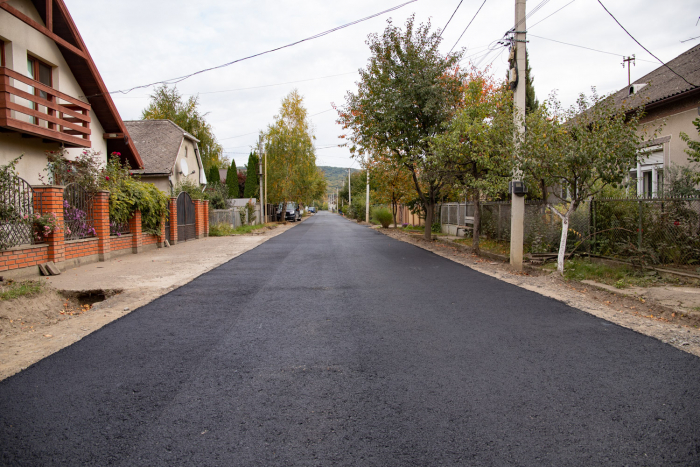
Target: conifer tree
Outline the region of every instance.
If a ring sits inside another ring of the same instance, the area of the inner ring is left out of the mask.
[[[210,185],[214,185],[220,183],[220,177],[219,170],[217,165],[212,165],[209,170],[209,171],[207,175],[207,181]]]
[[[247,170],[244,193],[244,198],[256,198],[258,195],[259,185],[257,169],[258,169],[259,158],[255,152],[251,152],[248,159]]]
[[[229,199],[234,199],[239,197],[238,173],[235,161],[232,157],[231,163],[227,171],[226,182],[227,187],[228,185],[228,195]]]

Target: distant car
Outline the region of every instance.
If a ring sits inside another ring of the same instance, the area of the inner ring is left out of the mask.
[[[317,211],[316,212],[316,207],[308,207],[308,212],[311,213],[316,213]]]
[[[294,222],[301,219],[301,215],[298,206],[293,202],[288,202],[284,211],[284,219]],[[282,213],[282,204],[281,202],[277,209],[277,220],[280,221],[283,219],[281,217]]]

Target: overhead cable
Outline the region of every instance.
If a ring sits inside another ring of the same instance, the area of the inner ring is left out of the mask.
[[[657,57],[645,47],[633,36],[627,30],[603,4],[600,0],[597,1],[603,8],[613,19],[627,34],[631,38],[641,47],[648,53],[653,57],[660,63],[688,84],[694,87],[698,86],[690,82],[684,77],[678,73],[669,66],[664,62]]]
[[[147,88],[155,85],[164,84],[175,84],[197,75],[210,71],[223,68],[246,60],[267,54],[297,45],[307,41],[313,40],[327,35],[342,29],[349,27],[395,10],[399,9],[418,0],[409,0],[409,1],[366,17],[342,25],[294,42],[262,52],[251,55],[222,64],[217,66],[204,69],[185,75],[176,78],[168,79],[134,87],[128,89],[116,91],[111,91],[110,94],[115,93],[126,94],[136,89]]]
[[[541,20],[534,24],[530,26],[528,26],[528,30],[539,24],[550,17],[562,10],[576,1],[577,0],[571,0],[570,2],[555,11]]]
[[[466,32],[467,30],[483,7],[487,0],[484,0],[479,8],[470,21],[467,26],[457,40],[450,50],[448,54],[451,53]]]
[[[440,37],[441,37],[447,27],[450,23],[452,19],[458,10],[461,5],[463,1],[464,0],[460,0],[460,1],[456,8],[450,17],[448,21],[440,33]]]
[[[610,52],[579,45],[565,42],[531,34],[528,36],[558,43],[565,45],[581,48],[601,53],[620,57],[624,57],[624,54]],[[644,61],[650,63],[657,63],[653,61],[636,58],[636,60],[640,61]]]

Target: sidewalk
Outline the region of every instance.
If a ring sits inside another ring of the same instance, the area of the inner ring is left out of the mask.
[[[298,223],[290,223],[256,234],[222,237],[206,237],[202,239],[180,243],[167,248],[156,249],[135,255],[118,256],[105,262],[93,263],[64,271],[61,275],[43,279],[57,290],[80,292],[101,291],[118,293],[101,302],[94,304],[88,312],[57,323],[43,329],[11,336],[0,336],[0,380],[12,375],[65,347],[70,345],[94,331],[169,292],[187,283],[206,272],[254,248],[268,240],[294,227]]]

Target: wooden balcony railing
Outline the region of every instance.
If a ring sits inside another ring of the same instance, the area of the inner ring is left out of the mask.
[[[68,147],[90,147],[90,124],[91,120],[89,112],[92,107],[88,104],[5,67],[0,67],[0,127],[21,133],[63,143]],[[18,89],[18,82],[23,83],[20,87],[30,86],[35,91]],[[46,94],[46,99],[36,94],[40,91]],[[13,87],[11,80],[15,81]]]

